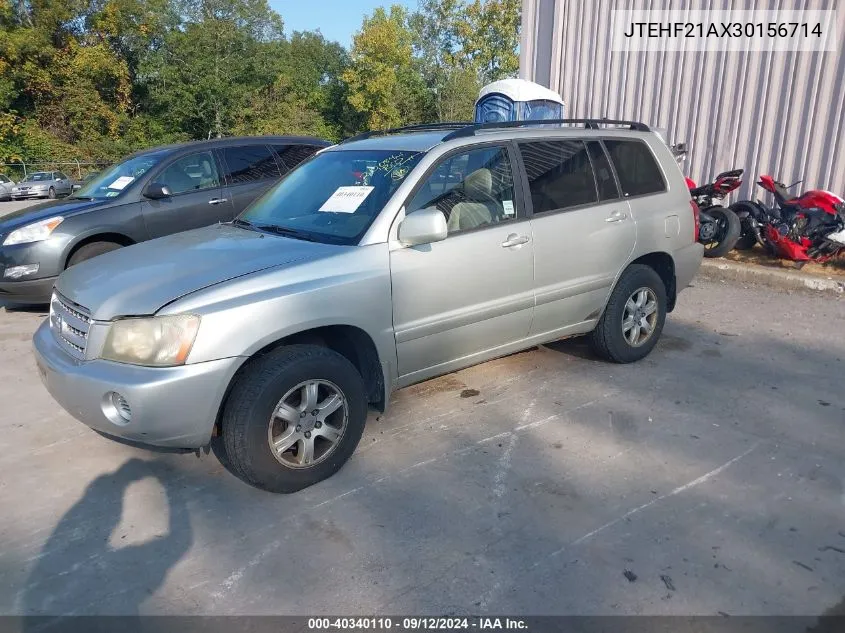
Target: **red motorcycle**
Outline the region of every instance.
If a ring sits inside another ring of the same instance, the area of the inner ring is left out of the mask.
[[[741,177],[743,170],[737,169],[719,173],[713,182],[697,187],[693,180],[686,178],[686,182],[693,200],[700,209],[700,224],[698,241],[705,246],[704,255],[711,258],[724,256],[733,249],[741,233],[741,222],[737,215],[730,209],[716,203],[740,186],[742,182]]]
[[[802,181],[787,186],[767,175],[761,175],[757,184],[774,195],[775,205],[770,207],[757,200],[742,201],[730,206],[741,221],[741,234],[735,246],[738,250],[747,250],[759,243],[776,256],[799,262],[813,261],[824,262],[836,256],[845,249],[845,244],[842,240],[842,232],[845,228],[845,200],[834,194],[821,190],[809,190],[797,197],[790,194],[788,190]]]

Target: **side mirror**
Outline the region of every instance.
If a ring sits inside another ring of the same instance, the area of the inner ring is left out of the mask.
[[[446,219],[443,213],[437,209],[432,207],[413,212],[405,217],[400,224],[398,230],[398,239],[405,246],[412,246],[431,243],[444,240],[448,232]]]
[[[153,182],[145,189],[144,196],[151,199],[161,199],[169,197],[172,195],[171,191],[168,186],[157,182]]]

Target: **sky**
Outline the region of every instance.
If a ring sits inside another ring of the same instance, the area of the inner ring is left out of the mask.
[[[329,40],[337,41],[348,49],[351,45],[353,35],[360,27],[364,16],[371,13],[378,6],[388,7],[393,4],[401,4],[415,11],[418,0],[268,0],[271,7],[282,16],[286,35],[294,31],[319,30]]]

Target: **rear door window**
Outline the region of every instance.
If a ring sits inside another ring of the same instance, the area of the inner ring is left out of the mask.
[[[321,147],[309,145],[297,144],[289,145],[275,145],[274,148],[286,169],[285,172],[293,169],[305,160],[317,152]]]
[[[229,184],[238,184],[277,178],[281,175],[279,168],[269,148],[264,145],[247,145],[243,146],[226,147],[221,149],[226,169],[226,176]]]
[[[666,187],[661,170],[651,151],[643,141],[623,140],[605,140],[604,142],[616,171],[623,194],[627,197],[657,193],[665,191]]]
[[[537,214],[569,208],[598,202],[598,195],[592,165],[584,142],[580,140],[556,140],[519,143],[519,149],[525,166],[533,208],[533,214]]]
[[[600,201],[604,201],[618,199],[620,196],[616,181],[607,156],[600,142],[598,141],[588,141],[587,144],[588,151],[592,164],[596,179]]]

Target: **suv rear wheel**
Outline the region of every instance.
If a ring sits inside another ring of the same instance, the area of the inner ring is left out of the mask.
[[[224,462],[234,474],[251,485],[273,492],[292,493],[333,475],[352,455],[362,435],[367,413],[366,389],[358,371],[346,358],[327,348],[309,345],[293,345],[280,348],[253,362],[237,379],[225,404],[222,419],[222,443]]]
[[[611,295],[603,315],[594,331],[590,335],[591,346],[597,354],[610,361],[620,363],[630,363],[641,359],[648,355],[657,343],[665,322],[667,301],[665,286],[660,276],[650,266],[635,264],[628,267],[621,276]]]

